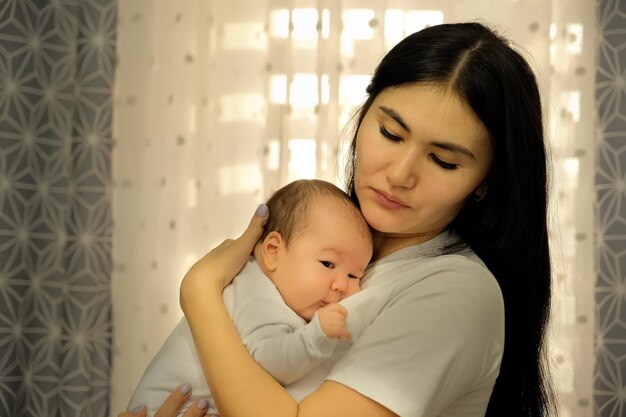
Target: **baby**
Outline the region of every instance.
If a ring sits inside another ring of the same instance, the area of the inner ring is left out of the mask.
[[[359,291],[359,282],[372,256],[372,238],[368,227],[359,210],[343,191],[332,184],[321,180],[298,180],[278,190],[267,202],[270,213],[263,235],[254,249],[254,254],[223,293],[225,303],[241,337],[253,358],[283,385],[292,385],[297,388],[296,382],[333,354],[338,340],[351,337],[346,326],[346,309],[337,302]],[[148,406],[148,415],[152,416],[169,393],[173,383],[193,385],[193,395],[181,411],[180,416],[193,401],[203,397],[210,401],[207,415],[217,413],[209,391],[187,322],[183,318],[147,368],[129,403],[129,409],[144,404]]]

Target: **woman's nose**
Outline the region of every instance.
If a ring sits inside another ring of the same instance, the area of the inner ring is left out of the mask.
[[[411,151],[400,151],[394,155],[394,159],[390,161],[386,171],[386,174],[389,184],[395,187],[412,188],[417,184],[417,166],[418,164],[415,152]]]

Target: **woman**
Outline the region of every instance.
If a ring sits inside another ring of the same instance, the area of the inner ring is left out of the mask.
[[[352,142],[347,189],[373,230],[375,253],[361,292],[372,296],[372,304],[380,307],[379,314],[317,390],[299,404],[247,355],[219,296],[246,259],[261,232],[263,216],[255,216],[246,232],[236,241],[226,242],[196,263],[186,275],[181,288],[181,305],[188,319],[207,379],[222,416],[543,416],[555,410],[544,364],[546,324],[550,306],[550,263],[547,232],[547,174],[540,98],[534,75],[525,60],[501,38],[478,23],[433,26],[405,38],[382,59],[367,89],[368,97],[359,114],[356,132]],[[175,401],[169,399],[165,406],[175,409]]]

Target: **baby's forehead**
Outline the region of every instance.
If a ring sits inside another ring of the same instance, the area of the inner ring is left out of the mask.
[[[369,235],[371,234],[368,224],[359,208],[358,208],[350,201],[338,199],[337,203],[342,208],[337,210],[338,215],[343,216],[349,224],[359,228],[359,230],[364,231]]]
[[[340,223],[342,227],[355,228],[364,239],[371,239],[371,233],[368,225],[359,209],[350,201],[337,196],[332,195],[325,198],[324,203],[318,204],[314,200],[309,208],[307,218],[309,219],[303,219],[303,229],[314,229],[316,224],[320,222],[328,222],[335,221]]]
[[[339,218],[347,220],[362,219],[364,220],[360,210],[350,201],[346,198],[342,198],[335,195],[322,195],[317,198],[312,199],[308,208],[306,217],[310,218],[316,215],[322,214],[318,217],[337,216],[334,218]],[[324,210],[322,213],[318,213],[317,210]]]

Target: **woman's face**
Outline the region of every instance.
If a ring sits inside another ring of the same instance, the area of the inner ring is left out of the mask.
[[[428,240],[444,230],[457,215],[471,194],[481,195],[482,185],[492,160],[492,150],[487,130],[467,105],[452,92],[436,85],[415,84],[384,90],[376,97],[361,123],[357,134],[356,145],[355,190],[365,219],[378,232],[377,237],[401,238],[405,245]]]

